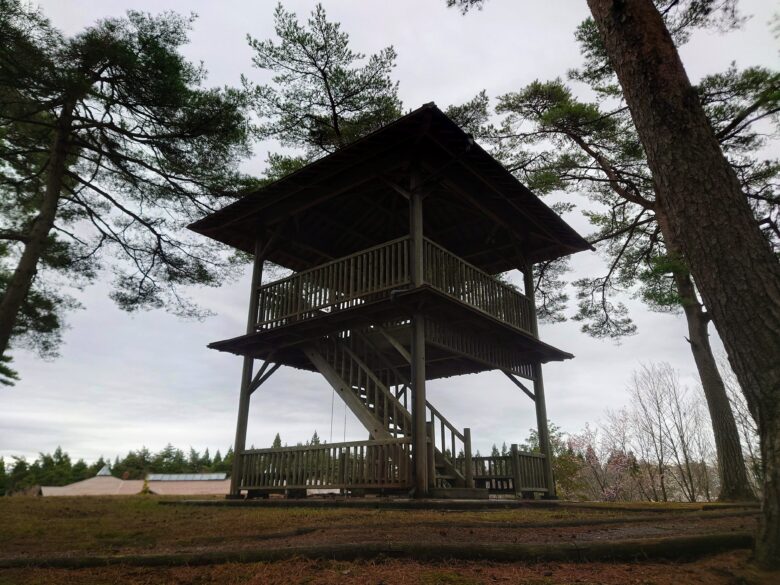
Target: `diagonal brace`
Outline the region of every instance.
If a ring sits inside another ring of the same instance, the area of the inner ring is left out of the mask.
[[[502,370],[503,373],[530,398],[535,401],[536,399],[535,394],[530,390],[512,374],[506,370]]]
[[[249,395],[250,395],[278,370],[282,363],[275,363],[269,370],[268,367],[271,362],[266,360],[249,385],[248,390]]]

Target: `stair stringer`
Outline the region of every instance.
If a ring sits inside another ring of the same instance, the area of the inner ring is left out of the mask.
[[[360,399],[352,390],[314,345],[307,345],[301,349],[306,356],[333,388],[351,411],[366,429],[373,440],[381,440],[394,438],[391,434],[377,418],[368,410]]]

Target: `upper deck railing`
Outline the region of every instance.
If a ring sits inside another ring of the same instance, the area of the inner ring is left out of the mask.
[[[411,239],[407,235],[304,271],[299,272],[281,280],[259,287],[257,330],[270,330],[335,311],[340,311],[373,301],[389,297],[391,291],[408,288],[412,283]],[[425,284],[454,299],[525,332],[531,332],[531,305],[527,297],[512,287],[472,265],[425,237],[423,244],[423,276]]]
[[[425,237],[423,246],[424,264],[424,281],[438,290],[454,298],[517,328],[531,332],[531,307],[527,297],[512,287],[472,265]]]
[[[402,237],[292,275],[287,278],[259,287],[258,328],[262,330],[272,329],[333,311],[347,309],[381,297],[389,295],[390,291],[410,283],[410,237]]]

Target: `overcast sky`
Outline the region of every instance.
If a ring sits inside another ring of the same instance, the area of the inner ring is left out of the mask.
[[[192,296],[217,314],[203,322],[186,322],[159,311],[130,315],[119,311],[107,297],[107,288],[99,284],[78,295],[85,308],[70,315],[60,359],[49,363],[21,350],[13,357],[23,379],[14,388],[0,389],[0,456],[23,455],[31,459],[60,445],[73,456],[93,460],[102,455],[111,457],[145,445],[156,451],[169,442],[182,448],[225,450],[234,437],[241,358],[206,349],[208,342],[241,334],[245,326],[249,277],[218,289],[192,290]],[[352,49],[371,54],[392,43],[399,54],[395,74],[406,110],[434,100],[441,108],[467,100],[484,88],[491,97],[517,90],[533,80],[559,77],[582,62],[572,32],[587,15],[585,0],[532,1],[490,0],[483,11],[464,16],[445,7],[445,0],[341,1],[324,1],[329,19],[339,21],[351,37]],[[574,322],[541,326],[541,339],[576,355],[576,359],[544,367],[548,417],[570,433],[601,419],[605,410],[623,407],[631,372],[643,362],[667,361],[680,371],[683,382],[693,387],[698,383],[681,316],[656,314],[628,299],[639,333],[619,344],[588,338]],[[273,36],[273,2],[248,0],[193,1],[171,0],[49,0],[38,2],[55,25],[70,35],[102,17],[122,15],[129,8],[152,12],[167,10],[198,13],[186,55],[208,67],[210,85],[238,85],[241,73],[260,83],[267,77],[253,68],[245,34],[262,39]],[[321,376],[282,367],[253,397],[247,443],[267,447],[278,431],[287,444],[307,440],[315,430],[325,439],[365,439],[366,431],[346,412],[338,400],[331,417],[332,390]],[[432,382],[428,398],[458,427],[471,426],[475,447],[485,452],[492,443],[521,442],[535,424],[533,403],[500,374],[490,373]],[[762,65],[777,68],[778,46],[767,25],[778,5],[772,0],[742,1],[743,13],[753,16],[742,30],[731,34],[698,33],[681,52],[691,80],[725,69],[734,60],[738,66]],[[573,258],[574,276],[598,274],[603,264],[595,253],[580,253]],[[261,173],[270,144],[259,145],[247,168]],[[583,234],[588,234],[588,225],[576,210],[565,219]],[[306,17],[314,3],[285,1],[285,6]]]

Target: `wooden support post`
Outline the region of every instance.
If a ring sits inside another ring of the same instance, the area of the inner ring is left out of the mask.
[[[425,344],[424,316],[418,312],[412,317],[412,392],[413,396],[412,403],[412,437],[415,479],[416,497],[423,497],[427,496],[428,483],[426,479],[427,468],[426,425]]]
[[[418,310],[412,316],[411,370],[412,378],[412,442],[415,478],[415,497],[426,497],[428,493],[427,468],[426,408],[425,333],[424,314]],[[415,169],[411,176],[410,222],[412,273],[413,286],[420,286],[423,282],[423,199],[419,189],[419,177]]]
[[[428,488],[435,488],[436,478],[435,455],[435,430],[433,422],[426,422],[427,447],[426,445],[427,451],[426,453],[427,457],[427,469],[426,471]]]
[[[420,189],[420,178],[417,171],[413,168],[411,176],[410,223],[411,247],[412,271],[412,283],[414,287],[421,286],[424,282],[423,229],[423,195]]]
[[[247,429],[254,361],[253,357],[245,356],[243,362],[236,431],[233,449],[234,455],[229,498],[240,498],[242,466],[242,453],[245,449]],[[262,275],[265,251],[262,239],[258,238],[255,243],[255,252],[252,273],[248,315],[246,332],[249,334],[254,332],[258,316],[258,290],[262,282]]]
[[[544,477],[547,490],[546,498],[552,499],[556,498],[554,480],[552,470],[552,456],[549,437],[544,386],[541,363],[537,362],[533,365],[534,375],[534,401],[536,413],[540,452],[544,455]],[[538,325],[535,302],[533,270],[531,265],[525,265],[523,272],[525,293],[530,303],[531,311],[531,326],[533,335],[538,338]]]
[[[534,366],[535,379],[534,382],[534,389],[536,413],[538,432],[540,451],[545,457],[544,462],[544,471],[545,483],[548,490],[546,498],[551,499],[556,499],[554,480],[552,470],[552,455],[550,445],[549,433],[547,421],[546,404],[541,364],[537,362]]]
[[[516,496],[520,498],[521,494],[522,479],[520,471],[520,461],[518,448],[518,444],[511,444],[511,460],[513,483],[513,488]]]
[[[464,428],[463,432],[464,438],[465,473],[466,488],[475,488],[474,480],[474,476],[471,441],[471,435],[470,428]]]
[[[348,482],[349,478],[347,468],[347,453],[343,451],[339,455],[339,480],[342,486],[342,489],[346,489]]]

